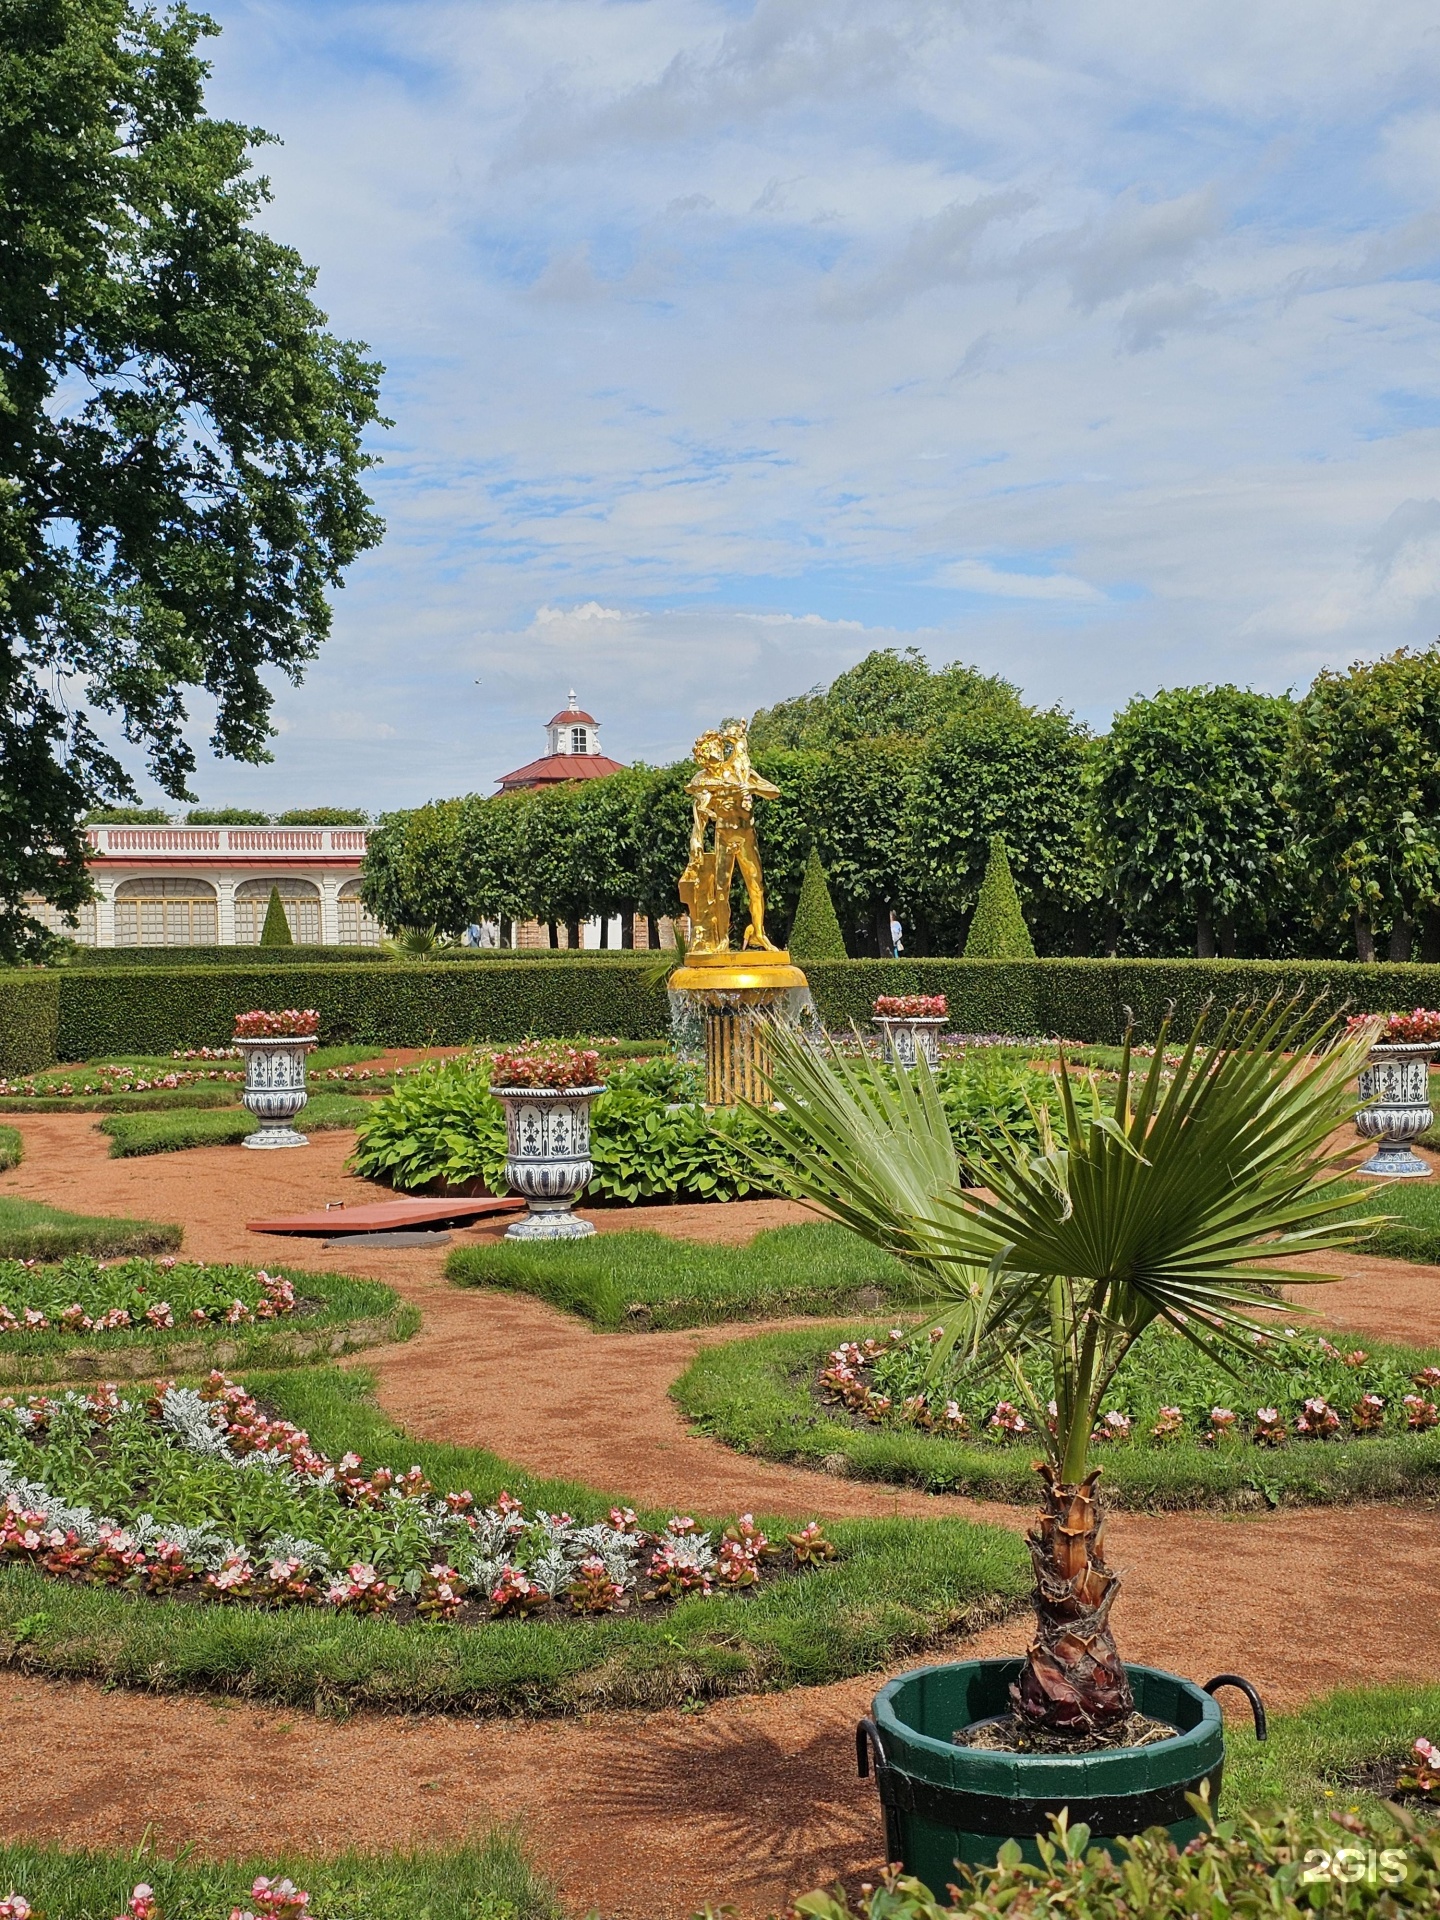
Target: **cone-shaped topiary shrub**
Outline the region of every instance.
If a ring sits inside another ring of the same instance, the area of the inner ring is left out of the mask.
[[[1009,865],[1003,836],[991,836],[986,870],[964,950],[966,958],[1016,959],[1035,957],[1035,950],[1023,914]]]
[[[260,940],[261,947],[293,946],[293,939],[277,887],[272,887]]]
[[[833,906],[824,869],[813,845],[809,854],[789,941],[789,951],[796,959],[817,961],[844,959],[848,957],[841,928]]]

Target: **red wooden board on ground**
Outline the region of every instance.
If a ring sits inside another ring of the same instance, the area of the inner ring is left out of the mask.
[[[337,1236],[344,1234],[396,1230],[449,1223],[462,1224],[490,1215],[521,1210],[526,1204],[522,1197],[475,1199],[399,1200],[360,1206],[337,1206],[315,1211],[246,1222],[247,1229],[256,1233]]]

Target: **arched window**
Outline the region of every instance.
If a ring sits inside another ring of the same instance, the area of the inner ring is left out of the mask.
[[[571,753],[582,754],[587,753],[587,729],[581,725],[571,728]]]
[[[378,947],[382,941],[382,930],[379,923],[360,899],[360,881],[349,881],[341,888],[338,897],[338,936],[340,944]]]
[[[94,901],[82,904],[77,910],[77,925],[69,924],[63,911],[35,895],[27,895],[23,903],[26,911],[53,933],[86,946],[97,945],[96,910]]]
[[[322,943],[320,888],[310,881],[287,876],[270,879],[248,880],[237,886],[235,896],[235,940],[237,945],[259,945],[272,890],[278,889],[292,939],[296,945],[318,945]]]
[[[117,946],[185,946],[218,944],[218,931],[215,887],[203,880],[187,878],[141,878],[123,882],[117,887],[115,899],[115,942]]]

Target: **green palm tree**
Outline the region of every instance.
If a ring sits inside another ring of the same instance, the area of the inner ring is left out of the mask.
[[[1165,1067],[1165,1029],[1146,1069],[1133,1062],[1128,1039],[1109,1111],[1092,1076],[1056,1075],[1058,1113],[1038,1107],[1039,1152],[999,1138],[982,1169],[983,1189],[964,1190],[935,1084],[925,1066],[894,1077],[872,1061],[825,1057],[779,1028],[773,1036],[772,1088],[778,1105],[757,1115],[784,1159],[786,1179],[868,1240],[928,1274],[935,1289],[936,1364],[953,1353],[1006,1367],[1045,1447],[1043,1511],[1031,1536],[1037,1633],[1011,1700],[1021,1724],[1045,1733],[1101,1734],[1125,1721],[1134,1704],[1108,1621],[1120,1577],[1105,1563],[1100,1473],[1088,1459],[1106,1393],[1133,1344],[1158,1320],[1227,1365],[1253,1350],[1252,1310],[1273,1307],[1275,1287],[1334,1277],[1296,1273],[1278,1262],[1347,1245],[1379,1222],[1338,1216],[1354,1204],[1329,1139],[1356,1108],[1351,1085],[1373,1040],[1373,1022],[1336,1037],[1334,1020],[1293,1004],[1231,1012],[1203,1050],[1199,1023],[1172,1072]],[[1054,1381],[1054,1407],[1042,1406],[1032,1378],[1034,1357],[1045,1355]]]

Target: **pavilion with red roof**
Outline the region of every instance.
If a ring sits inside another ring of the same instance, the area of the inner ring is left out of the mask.
[[[599,751],[598,724],[592,716],[577,706],[573,689],[569,695],[569,704],[547,723],[548,751],[544,756],[502,776],[498,784],[503,792],[574,781],[596,779],[623,770],[623,765]]]

